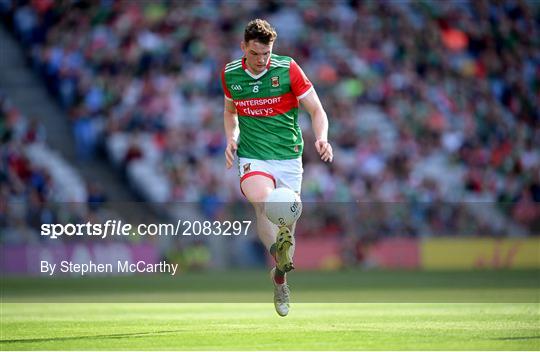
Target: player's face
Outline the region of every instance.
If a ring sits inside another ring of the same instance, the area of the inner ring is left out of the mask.
[[[273,42],[267,45],[251,39],[248,43],[242,42],[241,47],[244,53],[246,60],[246,64],[248,68],[252,73],[257,74],[261,73],[265,70],[271,54],[273,46]]]

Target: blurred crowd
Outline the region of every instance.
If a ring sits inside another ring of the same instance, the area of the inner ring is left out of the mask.
[[[5,95],[0,92],[0,242],[19,243],[33,243],[39,241],[41,224],[52,223],[83,223],[87,221],[96,222],[107,216],[101,205],[107,200],[98,185],[85,182],[77,171],[47,144],[45,130],[38,120],[25,117],[20,111]]]
[[[268,20],[279,32],[274,52],[294,57],[314,84],[330,119],[330,139],[335,149],[334,163],[325,166],[317,157],[308,116],[302,112],[301,121],[305,139],[303,201],[427,204],[413,216],[398,216],[404,212],[395,211],[378,231],[401,221],[400,228],[414,236],[427,229],[438,234],[428,215],[438,211],[449,226],[477,222],[490,229],[491,219],[503,213],[512,221],[537,234],[540,229],[540,8],[536,1],[338,1],[62,1],[42,0],[20,1],[1,0],[0,8],[5,18],[27,50],[30,61],[71,118],[80,158],[92,158],[99,146],[105,146],[111,162],[124,171],[137,191],[150,201],[233,201],[241,199],[236,172],[224,172],[223,152],[225,144],[222,124],[223,94],[218,77],[224,64],[242,55],[239,45],[246,22],[259,16]],[[498,205],[487,211],[469,210],[474,203]],[[481,218],[469,221],[470,213]],[[499,226],[497,231],[504,233],[508,228]]]

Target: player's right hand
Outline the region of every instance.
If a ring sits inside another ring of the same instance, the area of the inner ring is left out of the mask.
[[[226,164],[226,168],[229,169],[232,167],[236,152],[238,147],[236,141],[232,140],[229,140],[226,147],[225,152]]]

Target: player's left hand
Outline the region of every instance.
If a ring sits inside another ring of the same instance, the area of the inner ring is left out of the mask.
[[[333,152],[332,147],[329,142],[325,140],[320,139],[315,142],[315,147],[321,158],[324,162],[332,162],[333,160]]]

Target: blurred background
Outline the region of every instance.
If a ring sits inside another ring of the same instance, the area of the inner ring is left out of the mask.
[[[141,239],[137,236],[122,241],[64,240],[53,243],[39,235],[40,224],[102,222],[119,218],[134,224],[146,222],[176,222],[176,218],[238,220],[254,216],[240,192],[237,171],[224,168],[223,97],[219,73],[226,63],[241,56],[240,45],[245,24],[253,18],[266,18],[279,32],[273,52],[293,57],[313,82],[328,115],[335,156],[333,164],[322,164],[315,152],[309,117],[302,111],[300,118],[305,140],[303,189],[304,213],[297,228],[297,269],[385,268],[427,269],[540,268],[540,3],[533,0],[483,1],[226,1],[152,1],[0,0],[0,35],[2,59],[0,63],[0,242],[4,250],[2,272],[36,274],[39,258],[112,261],[119,256],[179,262],[184,270],[267,266],[268,259],[253,230],[246,238]]]

